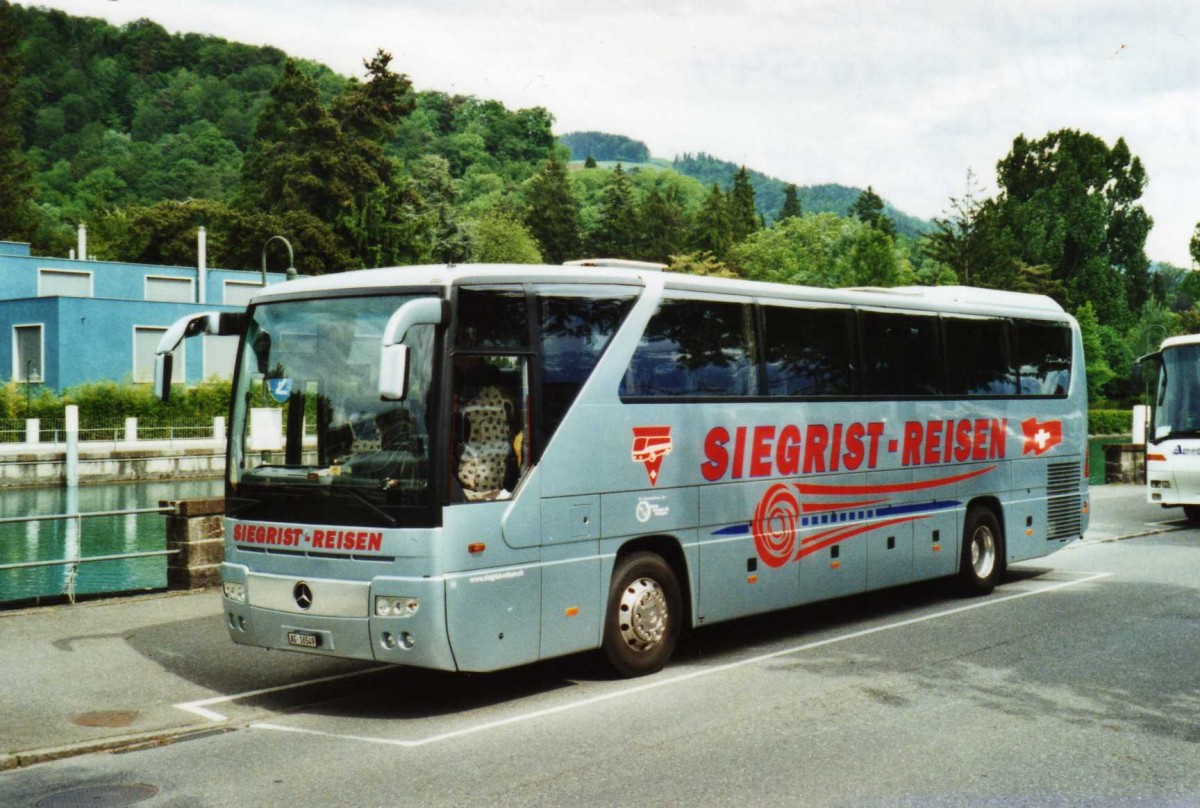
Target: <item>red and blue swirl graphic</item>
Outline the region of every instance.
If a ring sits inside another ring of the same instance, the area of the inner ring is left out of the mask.
[[[790,485],[778,483],[771,486],[759,502],[752,523],[752,533],[758,557],[769,567],[781,567],[790,560],[795,549],[797,530],[800,518],[800,504]]]
[[[734,525],[715,531],[714,535],[752,535],[758,557],[767,567],[778,568],[851,537],[894,525],[928,518],[936,512],[948,510],[961,505],[958,501],[936,499],[915,503],[890,504],[886,495],[942,488],[986,474],[997,467],[990,466],[964,473],[930,480],[892,484],[838,485],[811,483],[776,483],[770,486],[759,501],[751,524]],[[797,540],[802,528],[826,525],[830,526]],[[848,496],[877,498],[855,501],[819,499]],[[815,497],[819,500],[801,502],[800,496]]]

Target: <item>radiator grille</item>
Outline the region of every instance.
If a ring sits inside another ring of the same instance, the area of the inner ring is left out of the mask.
[[[1047,470],[1047,520],[1048,528],[1047,539],[1052,540],[1077,537],[1081,534],[1082,518],[1080,496],[1082,467],[1078,462],[1068,463],[1049,464]]]

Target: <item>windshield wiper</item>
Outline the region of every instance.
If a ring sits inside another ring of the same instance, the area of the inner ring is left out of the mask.
[[[374,504],[366,495],[352,487],[337,486],[329,489],[331,491],[335,490],[341,493],[349,494],[385,520],[392,526],[399,524],[398,520],[391,515]]]

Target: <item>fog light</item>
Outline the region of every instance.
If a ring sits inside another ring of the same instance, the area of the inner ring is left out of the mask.
[[[400,636],[400,641],[405,649],[411,649],[415,643],[415,639],[407,632],[402,632]]]
[[[246,596],[246,587],[244,583],[223,582],[223,593],[225,598],[240,603],[245,603],[247,599]]]
[[[413,616],[419,610],[419,598],[405,596],[375,596],[375,615],[381,617],[397,617],[404,618]]]

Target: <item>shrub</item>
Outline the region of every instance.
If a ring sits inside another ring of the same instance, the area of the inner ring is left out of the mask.
[[[1131,433],[1133,420],[1132,410],[1124,409],[1093,409],[1088,412],[1088,430],[1090,435],[1126,435]]]

